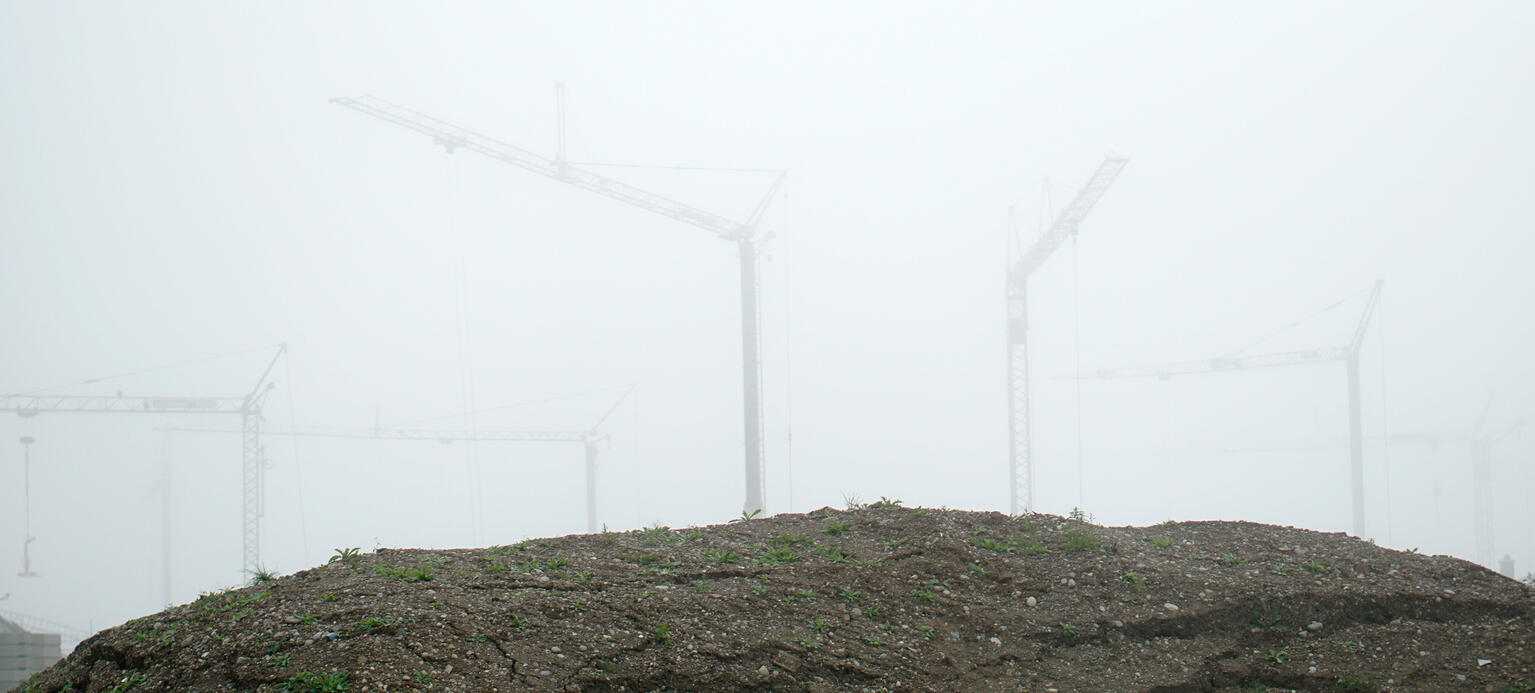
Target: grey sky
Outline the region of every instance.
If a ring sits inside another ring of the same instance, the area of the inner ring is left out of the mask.
[[[1348,528],[1346,451],[1212,455],[1184,449],[1344,436],[1343,368],[1338,364],[1160,382],[1080,382],[1069,376],[1110,365],[1213,356],[1243,347],[1334,303],[1343,302],[1250,351],[1341,345],[1351,333],[1371,281],[1387,282],[1364,352],[1366,434],[1469,430],[1492,392],[1488,429],[1535,417],[1535,323],[1530,318],[1535,119],[1530,41],[1535,11],[1528,3],[394,3],[0,3],[0,265],[0,392],[22,392],[287,341],[268,423],[585,428],[631,383],[638,386],[609,422],[600,476],[601,519],[613,528],[722,522],[741,510],[739,334],[735,249],[709,234],[467,152],[447,156],[422,136],[327,103],[330,97],[373,94],[549,156],[557,147],[554,84],[567,83],[568,157],[576,161],[788,170],[788,185],[767,214],[763,285],[770,512],[840,505],[843,492],[962,508],[1007,509],[1002,279],[1011,205],[1025,244],[1111,152],[1132,162],[1070,242],[1032,279],[1039,510],[1063,513],[1080,504],[1108,523],[1224,517],[1338,530]],[[264,559],[283,573],[321,562],[338,546],[464,546],[583,530],[582,455],[577,446],[509,447],[269,439]],[[159,608],[159,476],[167,418],[0,418],[0,607],[99,628]],[[1470,472],[1464,448],[1372,448],[1367,461],[1371,533],[1383,543],[1470,555]],[[239,581],[238,440],[186,434],[173,437],[175,599]],[[744,218],[772,180],[764,174],[601,168],[604,173],[731,217]],[[1533,568],[1530,429],[1518,429],[1494,449],[1498,550]],[[250,351],[227,359],[59,392],[243,395],[270,355]],[[33,579],[11,578],[22,549],[19,435],[33,435]],[[462,412],[601,389],[602,393],[465,417]]]

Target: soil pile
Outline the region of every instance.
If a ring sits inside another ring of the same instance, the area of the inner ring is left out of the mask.
[[[734,691],[1205,691],[1209,690],[1400,691],[1535,691],[1535,590],[1462,560],[1386,550],[1346,536],[1240,522],[1184,522],[1145,527],[1098,527],[1078,518],[908,508],[884,501],[849,511],[830,509],[689,529],[658,528],[537,540],[485,549],[342,551],[327,565],[218,594],[104,631],[82,643],[66,660],[18,689],[24,691]]]

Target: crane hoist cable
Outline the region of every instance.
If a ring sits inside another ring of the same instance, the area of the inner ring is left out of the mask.
[[[462,214],[463,202],[461,159],[447,156],[449,212],[446,218],[447,236],[452,242],[455,315],[455,334],[460,404],[464,428],[472,434],[478,431],[474,383],[474,366],[472,348],[472,313],[470,301],[470,252]],[[469,481],[467,510],[473,535],[477,543],[483,543],[484,525],[484,512],[483,485],[476,445],[467,445],[462,448]]]

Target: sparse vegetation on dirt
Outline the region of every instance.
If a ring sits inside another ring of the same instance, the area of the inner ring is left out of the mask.
[[[1096,526],[1080,510],[1065,518],[911,508],[886,497],[877,502],[775,517],[748,515],[723,525],[683,530],[664,527],[545,539],[475,550],[339,550],[327,565],[222,592],[107,630],[85,641],[66,660],[20,687],[21,691],[729,691],[1180,691],[1237,690],[1370,691],[1535,691],[1535,589],[1460,560],[1390,551],[1350,537],[1240,522],[1165,523],[1149,528]]]

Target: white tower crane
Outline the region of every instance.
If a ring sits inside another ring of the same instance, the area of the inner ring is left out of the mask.
[[[1383,281],[1377,279],[1371,291],[1363,313],[1349,342],[1341,347],[1238,356],[1160,364],[1128,366],[1098,370],[1095,377],[1100,379],[1146,377],[1157,377],[1164,380],[1176,375],[1181,375],[1340,361],[1345,364],[1349,405],[1348,426],[1351,469],[1353,531],[1357,537],[1365,537],[1363,453],[1359,359],[1363,340],[1381,292]]]
[[[0,395],[0,411],[14,411],[21,417],[35,416],[42,413],[239,414],[241,421],[242,445],[242,475],[243,575],[253,575],[260,571],[261,445],[262,404],[275,384],[267,381],[273,367],[286,350],[286,343],[280,345],[251,391],[244,397],[141,397],[50,395]]]
[[[427,135],[450,154],[457,149],[465,149],[646,210],[696,226],[736,244],[739,254],[740,274],[745,472],[745,512],[765,509],[765,481],[760,350],[756,226],[784,180],[781,172],[744,223],[736,221],[574,166],[563,159],[563,125],[560,157],[551,159],[367,94],[359,97],[330,99],[335,103]]]
[[[1031,512],[1033,505],[1033,463],[1031,451],[1027,298],[1027,279],[1068,237],[1075,235],[1080,224],[1128,162],[1128,158],[1108,157],[1053,223],[1007,272],[1006,285],[1008,348],[1010,513]]]
[[[1473,502],[1475,526],[1475,546],[1474,561],[1489,568],[1494,568],[1494,526],[1492,518],[1492,450],[1494,445],[1521,427],[1524,421],[1517,421],[1489,431],[1484,428],[1488,412],[1493,402],[1491,395],[1470,432],[1399,434],[1391,435],[1391,443],[1429,445],[1435,448],[1447,444],[1463,444],[1469,447],[1473,487]]]

